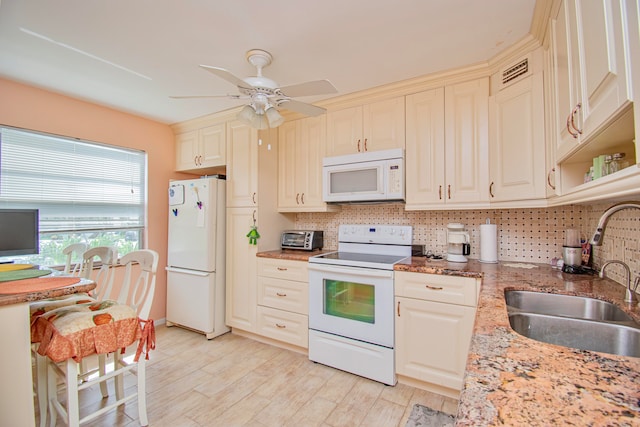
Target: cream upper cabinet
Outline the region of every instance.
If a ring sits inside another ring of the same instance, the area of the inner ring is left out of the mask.
[[[406,126],[407,124],[405,163],[406,177],[405,187],[406,191],[406,209],[419,209],[444,203],[445,165],[445,144],[444,87],[431,90],[410,95],[406,97]]]
[[[208,127],[183,133],[176,135],[176,170],[187,172],[226,165],[226,130],[225,123],[220,123]]]
[[[405,130],[404,97],[394,98],[354,107],[327,112],[327,149],[326,156],[330,157],[361,152],[382,150],[405,147]]]
[[[405,162],[406,176],[406,210],[466,206],[487,207],[489,202],[488,137],[488,77],[406,96],[407,121],[407,137]]]
[[[258,205],[258,146],[259,142],[256,130],[237,121],[227,123],[227,141],[228,149],[227,174],[228,178],[227,187],[227,207],[249,207]]]
[[[491,203],[525,200],[533,201],[538,199],[544,206],[546,197],[544,113],[543,96],[543,76],[541,70],[531,74],[500,90],[489,98],[490,134],[490,176],[491,182],[489,188]],[[532,58],[524,58],[528,68],[541,65],[539,60],[535,65]],[[503,72],[493,77],[499,79]],[[541,50],[535,53],[542,54]]]
[[[566,0],[561,3],[553,23],[552,35],[555,66],[556,97],[557,155],[560,161],[571,155],[581,142],[596,134],[631,103],[629,64],[626,59],[624,22],[624,11],[620,5],[627,2],[613,1],[588,1]]]
[[[313,117],[287,122],[279,127],[278,196],[278,211],[283,212],[318,212],[330,210],[327,204],[323,202],[322,191],[322,160],[325,155],[326,141],[326,116]]]

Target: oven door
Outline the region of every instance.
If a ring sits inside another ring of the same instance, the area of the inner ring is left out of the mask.
[[[394,274],[392,270],[385,270],[327,265],[321,265],[310,263],[309,268],[309,328],[315,330],[393,348],[394,344],[393,280]]]

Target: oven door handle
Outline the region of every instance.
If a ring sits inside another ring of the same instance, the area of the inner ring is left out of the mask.
[[[307,269],[320,272],[342,274],[356,275],[364,277],[387,278],[393,278],[393,270],[383,270],[368,268],[362,268],[356,267],[352,268],[322,264],[322,265],[310,263]]]

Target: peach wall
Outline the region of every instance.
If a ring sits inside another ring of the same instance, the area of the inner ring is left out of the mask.
[[[168,125],[83,101],[0,78],[0,124],[72,137],[145,151],[148,156],[148,190],[146,247],[157,251],[160,257],[157,278],[157,286],[151,316],[154,320],[165,319],[166,295],[166,280],[167,228],[168,215],[167,196],[167,186],[170,179],[186,178],[187,176],[174,172],[175,160],[174,136],[171,129]]]

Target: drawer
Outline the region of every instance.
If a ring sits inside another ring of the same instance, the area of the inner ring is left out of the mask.
[[[477,296],[480,284],[480,279],[475,278],[408,272],[395,272],[395,295],[403,297],[468,306],[477,306]]]
[[[262,276],[290,280],[308,282],[308,275],[307,262],[275,259],[269,258],[264,258],[258,257],[258,276]]]
[[[304,348],[308,348],[308,317],[300,314],[274,309],[267,307],[257,306],[257,328],[256,332],[260,335],[284,342]]]
[[[259,305],[293,312],[306,315],[308,314],[308,282],[303,282],[281,279],[270,277],[259,276],[257,279],[257,300]]]

